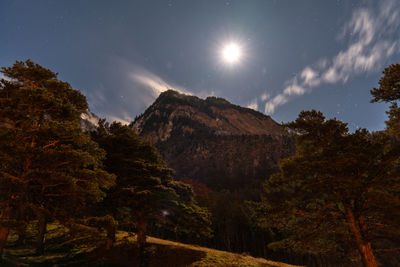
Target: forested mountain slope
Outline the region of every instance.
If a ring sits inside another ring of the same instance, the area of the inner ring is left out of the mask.
[[[253,110],[234,105],[221,98],[211,97],[204,99],[170,90],[162,93],[150,107],[130,125],[145,139],[155,144],[167,164],[176,171],[175,177],[193,185],[199,203],[211,210],[214,238],[210,241],[199,243],[212,247],[237,252],[248,252],[256,256],[274,256],[266,246],[270,235],[258,229],[251,217],[245,204],[246,200],[259,200],[262,189],[262,182],[278,169],[278,161],[295,153],[294,139],[286,133],[282,126],[268,116]],[[280,260],[282,255],[277,255],[275,259]],[[197,242],[194,240],[179,240],[189,242]],[[175,238],[171,236],[162,236],[166,238]]]
[[[177,178],[190,178],[201,182],[214,189],[227,189],[234,190],[248,184],[252,184],[254,179],[264,179],[276,169],[279,159],[291,155],[294,151],[294,142],[284,131],[282,127],[268,116],[250,109],[234,105],[221,98],[209,97],[204,100],[197,97],[181,94],[175,91],[170,90],[163,93],[142,115],[138,117],[132,125],[142,137],[156,145],[160,152],[171,168],[175,169]]]

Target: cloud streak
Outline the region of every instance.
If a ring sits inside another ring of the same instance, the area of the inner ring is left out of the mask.
[[[12,80],[11,79],[7,77],[2,73],[0,71],[0,80],[3,79],[8,81]]]
[[[349,43],[347,47],[337,53],[334,57],[329,60],[323,59],[316,63],[314,68],[310,66],[306,66],[300,73],[300,75],[286,82],[283,91],[272,98],[265,103],[265,113],[270,115],[274,113],[277,107],[287,103],[294,96],[299,96],[312,91],[312,89],[322,84],[328,84],[345,83],[354,76],[380,70],[385,60],[398,52],[400,45],[399,39],[394,39],[399,31],[400,19],[400,9],[399,4],[394,0],[380,1],[378,12],[373,8],[361,8],[354,11],[350,20],[344,27],[340,37],[348,37]]]
[[[96,90],[90,90],[87,94],[91,110],[100,112],[99,116],[105,116],[110,121],[118,121],[127,124],[134,120],[134,116],[139,114],[152,103],[164,91],[171,89],[187,94],[191,94],[191,92],[181,86],[169,82],[152,72],[142,67],[132,63],[124,59],[112,57],[110,63],[107,68],[108,76],[113,77],[110,81],[96,85]]]
[[[135,67],[133,71],[129,74],[133,82],[142,85],[146,90],[150,92],[152,96],[156,99],[161,93],[170,89],[183,93],[188,94],[192,94],[188,90],[180,86],[169,83],[158,76],[142,68]]]
[[[251,101],[247,106],[247,108],[253,109],[254,110],[258,110],[258,104],[257,99],[255,99]]]

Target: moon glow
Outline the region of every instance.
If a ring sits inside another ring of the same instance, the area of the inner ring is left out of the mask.
[[[226,63],[233,64],[238,62],[242,56],[241,49],[236,43],[229,43],[222,48],[222,58]]]

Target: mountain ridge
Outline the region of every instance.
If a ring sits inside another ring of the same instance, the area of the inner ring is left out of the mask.
[[[254,180],[262,181],[278,169],[278,163],[280,159],[293,154],[294,150],[294,141],[280,124],[276,123],[272,118],[259,112],[232,104],[223,98],[209,97],[202,99],[195,96],[187,95],[171,90],[162,93],[131,125],[141,137],[155,145],[169,166],[176,171],[176,179],[190,178],[203,183],[216,190],[240,188],[246,185],[253,184]]]
[[[195,96],[185,95],[172,90],[168,90],[160,94],[160,95],[151,106],[132,123],[132,127],[147,140],[153,143],[162,142],[171,137],[171,132],[179,128],[185,134],[191,134],[197,130],[205,131],[210,134],[219,135],[270,135],[279,136],[284,135],[283,128],[270,117],[254,110],[232,104],[224,99],[211,96],[203,100]]]

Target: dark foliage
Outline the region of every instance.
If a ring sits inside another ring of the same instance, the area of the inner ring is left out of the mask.
[[[400,151],[391,149],[390,137],[383,133],[370,134],[364,129],[349,134],[345,123],[332,119],[327,121],[319,111],[302,111],[296,121],[286,125],[297,134],[297,154],[282,161],[280,165],[280,172],[272,176],[265,184],[266,195],[261,203],[255,205],[260,225],[270,229],[278,229],[283,235],[281,239],[268,245],[272,248],[281,248],[290,249],[301,253],[320,254],[330,256],[343,256],[351,263],[362,259],[365,266],[376,266],[376,256],[378,251],[396,249],[399,244],[400,236],[399,228],[394,226],[400,223],[396,214],[400,213],[399,188],[399,178],[395,171],[399,161]]]
[[[172,232],[176,235],[191,236],[198,238],[210,235],[208,212],[195,204],[191,187],[185,184],[172,179],[172,170],[168,168],[154,147],[140,138],[131,128],[117,123],[107,124],[101,120],[98,129],[91,133],[93,137],[107,153],[107,157],[104,163],[106,170],[117,175],[116,186],[108,190],[108,196],[102,204],[103,212],[109,213],[120,222],[120,226],[128,227],[133,223],[138,234],[138,246],[143,248],[150,225],[156,231]]]
[[[114,181],[114,176],[101,169],[101,161],[105,155],[104,151],[98,147],[96,143],[91,140],[89,135],[82,132],[80,126],[80,116],[87,108],[86,98],[77,90],[72,89],[68,83],[58,80],[55,73],[29,60],[25,62],[17,61],[12,67],[2,68],[2,73],[11,80],[0,80],[0,205],[1,217],[0,240],[0,253],[4,247],[10,227],[16,227],[34,216],[39,220],[38,250],[39,254],[43,251],[45,230],[47,221],[54,219],[65,222],[74,218],[75,211],[89,203],[100,201],[105,195],[104,190],[110,187]]]

